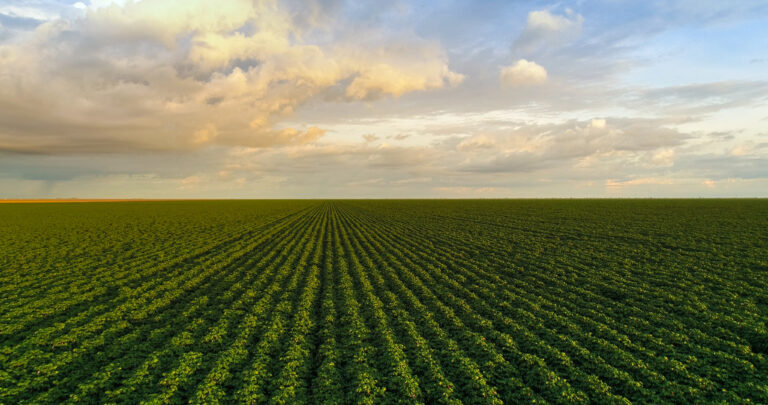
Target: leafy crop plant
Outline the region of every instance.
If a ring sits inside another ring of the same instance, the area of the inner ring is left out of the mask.
[[[273,200],[269,201],[198,201],[14,204],[0,206],[0,403],[225,404],[361,403],[492,404],[513,403],[768,403],[768,202],[764,200],[358,200]]]

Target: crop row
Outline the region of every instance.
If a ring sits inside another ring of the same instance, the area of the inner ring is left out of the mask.
[[[197,203],[145,206],[146,217],[131,217],[142,210],[132,205],[98,215],[80,224],[66,207],[56,220],[81,233],[71,237],[57,230],[24,235],[6,247],[0,279],[8,283],[0,287],[0,403],[272,403],[445,403],[768,403],[768,300],[765,296],[767,240],[760,233],[761,219],[750,222],[731,217],[697,220],[688,202],[670,202],[650,210],[652,203],[456,201],[307,201],[301,202]],[[693,206],[703,213],[724,211],[718,202]],[[746,205],[740,207],[760,219],[764,205]],[[126,233],[98,240],[113,225]],[[42,258],[20,250],[26,240]]]

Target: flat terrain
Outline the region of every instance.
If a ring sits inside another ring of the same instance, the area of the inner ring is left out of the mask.
[[[99,202],[136,202],[159,201],[181,201],[179,200],[146,199],[81,199],[73,198],[71,199],[0,199],[0,204],[8,204],[31,203],[56,203]],[[184,200],[187,201],[195,201],[193,200]]]
[[[94,202],[86,204],[5,204],[0,207],[0,403],[276,403],[581,403],[723,403],[768,402],[768,200],[653,200],[325,201],[282,201]]]

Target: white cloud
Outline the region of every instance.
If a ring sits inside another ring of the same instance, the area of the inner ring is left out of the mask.
[[[521,59],[511,65],[502,67],[500,70],[500,79],[501,83],[507,86],[514,86],[537,85],[546,82],[547,78],[547,71],[543,67],[532,61],[528,61],[524,59]]]
[[[513,47],[517,50],[523,52],[528,52],[540,47],[551,46],[557,46],[578,36],[581,30],[584,19],[581,15],[575,13],[567,9],[565,15],[556,15],[547,10],[539,10],[533,11],[528,14],[526,26],[521,34],[515,42]]]
[[[89,8],[97,9],[112,6],[112,5],[123,6],[130,0],[89,0]]]
[[[650,157],[650,165],[658,167],[670,167],[674,165],[675,158],[676,154],[674,148],[666,148],[655,151]]]

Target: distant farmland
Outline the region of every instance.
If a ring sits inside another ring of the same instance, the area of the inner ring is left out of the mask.
[[[0,217],[0,403],[276,403],[697,403],[768,403],[768,200],[661,200],[279,201],[95,202],[83,204],[2,204]]]

